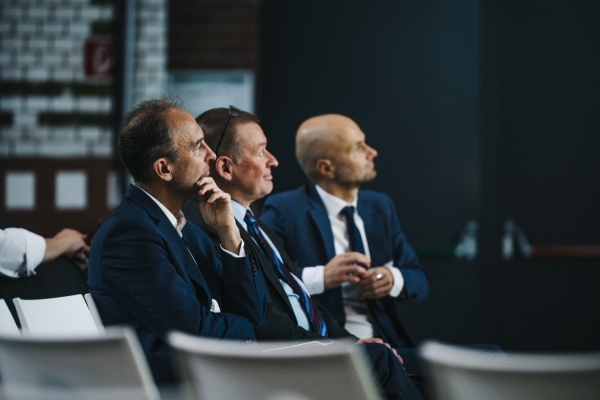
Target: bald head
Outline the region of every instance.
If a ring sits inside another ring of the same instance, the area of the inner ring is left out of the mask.
[[[344,146],[353,145],[348,139],[360,133],[364,138],[364,135],[356,123],[351,118],[336,114],[327,114],[310,118],[301,124],[296,135],[296,157],[302,169],[312,182],[317,183],[323,178],[317,169],[317,162],[322,159],[334,160],[339,152],[345,150]]]

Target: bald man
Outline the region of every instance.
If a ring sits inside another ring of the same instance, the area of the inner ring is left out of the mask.
[[[417,303],[427,298],[429,286],[426,271],[419,263],[416,254],[407,242],[399,224],[393,201],[385,194],[359,189],[362,185],[376,178],[374,162],[378,152],[366,144],[365,135],[354,121],[342,115],[322,115],[310,119],[301,124],[296,136],[296,156],[301,167],[311,182],[295,190],[273,195],[265,202],[261,219],[275,231],[292,259],[297,260],[302,279],[311,296],[319,300],[345,329],[359,338],[379,337],[401,351],[407,371],[417,372],[412,343],[401,323],[399,305],[403,303]]]

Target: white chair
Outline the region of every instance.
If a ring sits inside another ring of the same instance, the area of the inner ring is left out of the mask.
[[[420,346],[419,354],[426,363],[430,371],[434,390],[438,400],[467,400],[474,399],[497,400],[575,400],[600,399],[600,353],[578,354],[509,354],[476,350],[429,341]]]
[[[0,334],[9,335],[20,335],[20,332],[10,311],[4,299],[0,299]]]
[[[219,341],[200,338],[179,332],[171,332],[166,339],[179,360],[184,382],[191,390],[191,396],[196,399],[209,400],[249,400],[285,398],[308,398],[314,400],[344,399],[350,400],[381,399],[380,394],[359,346],[336,342],[329,346],[317,345],[293,345],[289,343],[276,343],[252,345],[245,345],[231,341]]]
[[[85,301],[82,295],[74,295],[62,297],[34,300],[25,300],[18,298],[14,298],[13,300],[22,328],[22,332],[24,336],[57,336],[59,337],[89,335],[98,337],[100,333]]]
[[[84,299],[87,304],[90,313],[98,331],[101,335],[105,333],[105,328],[98,310],[93,297],[91,293],[87,293],[84,295]]]
[[[62,400],[105,400],[156,400],[160,399],[157,389],[153,381],[141,347],[133,330],[126,327],[107,328],[105,337],[86,337],[66,339],[0,336],[0,372],[2,383],[0,398],[10,400],[31,400],[35,399]]]

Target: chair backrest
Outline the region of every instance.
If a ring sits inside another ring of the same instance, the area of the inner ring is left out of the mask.
[[[74,295],[70,296],[35,300],[25,300],[18,298],[14,298],[13,300],[22,328],[22,332],[24,336],[58,336],[58,337],[87,335],[98,336],[99,332],[88,307],[82,295]]]
[[[59,338],[43,338],[0,336],[0,372],[2,383],[0,398],[9,400],[14,399],[24,400],[35,399],[63,400],[74,399],[90,400],[103,399],[123,399],[156,400],[160,398],[136,335],[131,328],[123,327],[107,328],[106,335],[101,337],[85,337],[65,339]]]
[[[105,328],[103,323],[99,312],[94,299],[91,293],[87,293],[84,295],[84,299],[87,304],[90,313],[98,331],[101,335],[105,333]]]
[[[326,400],[338,398],[348,400],[381,399],[380,394],[359,346],[336,342],[327,346],[314,342],[310,345],[283,343],[275,343],[247,345],[232,341],[219,341],[200,338],[179,332],[173,332],[168,335],[168,342],[179,360],[184,383],[190,387],[194,398],[205,400],[232,400],[237,399],[254,400],[270,398],[308,398],[314,400]]]
[[[498,400],[530,400],[534,399],[555,400],[580,399],[600,399],[600,353],[576,354],[524,354],[489,352],[442,344],[434,341],[429,341],[420,346],[419,354],[426,363],[431,374],[434,390],[439,400],[475,399]]]
[[[5,334],[20,335],[20,331],[17,326],[4,299],[0,299],[0,334]]]

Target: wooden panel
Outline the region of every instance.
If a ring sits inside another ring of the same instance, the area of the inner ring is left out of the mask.
[[[104,158],[57,159],[41,158],[2,158],[0,162],[0,213],[25,228],[46,237],[52,236],[65,227],[76,229],[84,233],[93,230],[97,225],[100,219],[105,219],[111,212],[107,205],[107,189],[108,175],[113,169],[113,160]],[[66,210],[58,211],[55,207],[55,175],[57,171],[85,171],[87,175],[87,207],[83,210]],[[34,171],[36,175],[36,208],[32,211],[21,211],[5,210],[5,177],[7,171]]]

